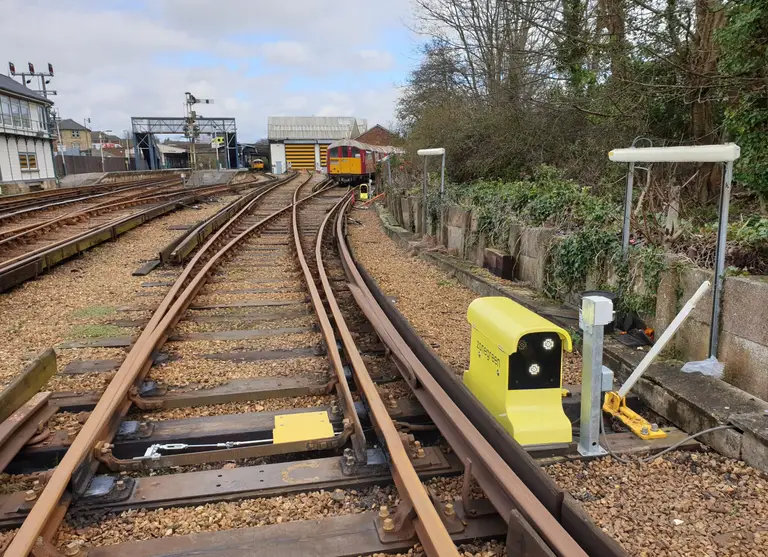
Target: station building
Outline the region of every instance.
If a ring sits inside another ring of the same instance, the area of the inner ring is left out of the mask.
[[[0,74],[0,188],[3,194],[24,192],[56,187],[56,177],[53,156],[53,134],[50,126],[48,109],[54,103],[7,76]]]
[[[327,146],[332,142],[345,139],[355,139],[367,130],[367,120],[351,117],[281,117],[268,117],[268,138],[270,146],[270,157],[272,173],[283,174],[289,166],[295,170],[324,170],[327,166]]]

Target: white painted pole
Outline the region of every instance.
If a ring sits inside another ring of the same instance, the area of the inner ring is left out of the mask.
[[[705,281],[688,301],[667,328],[658,340],[619,390],[618,394],[621,398],[625,397],[631,389],[666,345],[700,300],[709,290],[711,285],[709,281]]]

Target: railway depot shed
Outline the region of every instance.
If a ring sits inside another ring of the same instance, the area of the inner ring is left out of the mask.
[[[299,170],[324,170],[327,165],[327,146],[332,142],[345,139],[354,139],[367,130],[367,120],[351,117],[291,117],[276,116],[268,118],[268,138],[270,146],[270,157],[273,173],[280,174],[286,171],[289,162],[292,169]]]

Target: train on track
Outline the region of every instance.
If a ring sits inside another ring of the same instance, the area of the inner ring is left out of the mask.
[[[377,165],[389,155],[403,151],[393,146],[378,146],[347,139],[334,142],[328,146],[327,165],[327,174],[341,184],[357,185],[366,183],[374,178]]]

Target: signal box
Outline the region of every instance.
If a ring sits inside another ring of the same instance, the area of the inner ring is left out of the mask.
[[[501,425],[522,445],[544,445],[572,443],[572,426],[562,407],[562,372],[563,350],[572,351],[572,343],[569,333],[507,297],[486,297],[473,300],[468,309],[468,319],[472,326],[470,366],[463,378],[465,385],[492,414]]]

